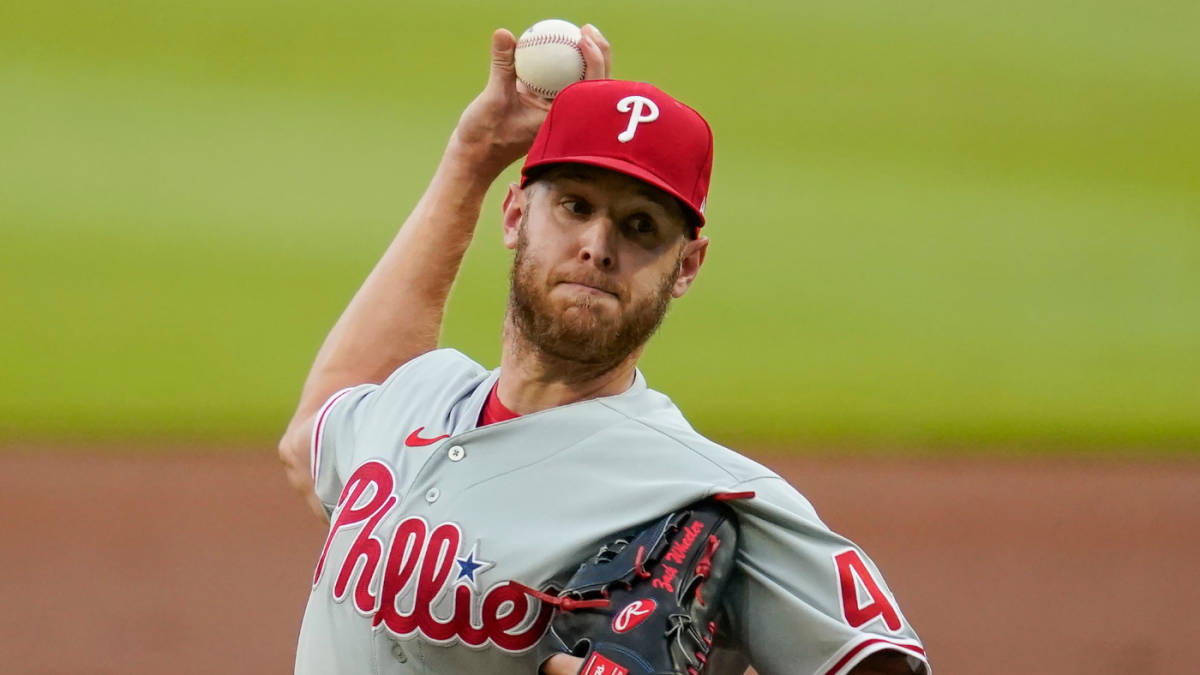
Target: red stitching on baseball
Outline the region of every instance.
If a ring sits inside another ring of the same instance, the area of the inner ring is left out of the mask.
[[[538,35],[528,38],[523,37],[518,41],[516,48],[539,46],[547,44],[560,44],[574,48],[580,56],[581,67],[578,79],[582,80],[586,78],[587,65],[578,41],[564,34],[553,33]],[[533,85],[522,78],[517,78],[533,92],[544,98],[552,98],[562,89],[552,91]]]
[[[569,36],[562,34],[542,34],[527,38],[523,38],[518,42],[517,47],[530,46],[538,46],[544,44],[562,44],[576,47],[578,50],[578,43]]]

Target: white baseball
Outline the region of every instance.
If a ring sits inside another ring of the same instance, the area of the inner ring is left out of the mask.
[[[585,61],[579,45],[581,37],[580,28],[566,20],[550,19],[537,22],[522,34],[515,49],[514,60],[517,76],[531,91],[545,98],[553,98],[566,86],[584,78],[586,71]]]

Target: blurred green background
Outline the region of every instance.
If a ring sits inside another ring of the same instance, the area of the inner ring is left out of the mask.
[[[598,25],[614,45],[616,76],[651,81],[703,111],[715,128],[717,150],[709,213],[711,254],[694,292],[676,305],[642,364],[653,386],[671,394],[699,429],[732,443],[796,447],[1081,449],[1195,453],[1200,443],[1200,3],[1189,1],[754,2],[405,3],[229,0],[85,2],[42,0],[0,8],[0,440],[271,442],[282,432],[321,339],[423,189],[458,114],[486,79],[489,31],[556,16]],[[509,258],[498,237],[499,191],[494,191],[452,300],[444,343],[495,365]]]

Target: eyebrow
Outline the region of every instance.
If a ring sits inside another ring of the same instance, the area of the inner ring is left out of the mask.
[[[645,185],[638,187],[636,193],[657,204],[669,214],[672,212],[671,206],[675,197],[665,192]]]
[[[671,195],[646,184],[641,181],[637,181],[636,194],[643,197],[657,205],[669,214],[672,212],[671,207],[675,198]],[[570,180],[587,184],[592,184],[596,182],[594,175],[584,171],[569,169],[563,169],[554,174],[551,178]]]

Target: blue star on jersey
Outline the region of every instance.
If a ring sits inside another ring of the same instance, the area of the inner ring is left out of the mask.
[[[456,558],[456,562],[459,568],[459,573],[455,580],[465,579],[473,585],[476,580],[476,575],[485,571],[494,565],[494,563],[476,558],[476,550],[479,542],[476,543],[465,557]]]

